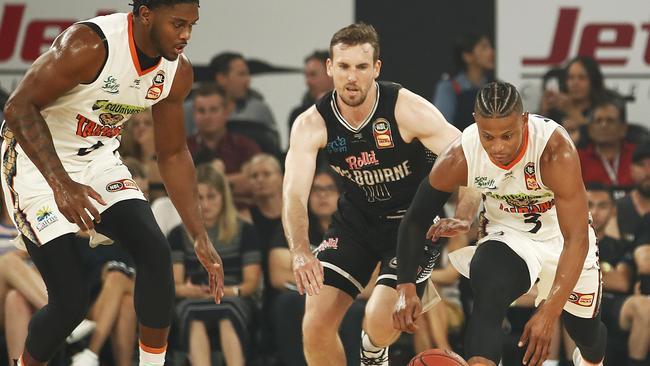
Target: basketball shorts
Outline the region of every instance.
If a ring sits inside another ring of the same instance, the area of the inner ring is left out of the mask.
[[[4,136],[2,147],[2,182],[3,198],[9,214],[20,233],[30,240],[38,245],[42,245],[56,238],[69,233],[76,233],[80,231],[78,225],[69,222],[58,209],[52,190],[40,172],[24,153],[17,151],[15,140],[9,136]],[[99,193],[107,204],[106,206],[99,204],[93,199],[89,198],[99,212],[101,213],[116,203],[124,200],[137,199],[146,200],[142,192],[136,184],[126,166],[122,164],[118,156],[110,153],[102,154],[79,169],[68,173],[73,181],[89,186]],[[21,241],[17,240],[17,246],[21,247]]]
[[[479,241],[478,245],[491,240],[503,242],[525,261],[529,271],[531,288],[536,282],[538,286],[538,294],[535,302],[536,306],[547,298],[554,281],[560,255],[562,251],[564,239],[561,235],[547,241],[536,241],[514,230],[494,225],[490,229],[489,233]],[[567,312],[582,318],[593,318],[598,314],[602,292],[602,284],[597,252],[596,237],[594,231],[589,227],[589,250],[578,281],[564,307]],[[464,276],[468,278],[471,259],[477,247],[473,246],[459,249],[449,254],[450,260],[456,269]]]
[[[354,299],[368,283],[378,263],[380,263],[379,275],[376,282],[377,285],[384,285],[395,288],[397,284],[397,265],[396,250],[398,229],[401,218],[389,219],[383,219],[377,224],[372,225],[366,224],[363,230],[353,230],[349,222],[343,221],[351,219],[349,214],[344,218],[339,214],[335,214],[332,224],[326,233],[323,240],[314,251],[324,268],[324,283],[346,292]],[[433,246],[428,246],[419,267],[417,281],[418,294],[422,297],[435,262],[439,253]]]

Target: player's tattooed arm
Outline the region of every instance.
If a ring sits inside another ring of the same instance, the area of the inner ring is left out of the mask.
[[[10,97],[5,107],[5,115],[7,126],[11,133],[27,156],[37,167],[52,189],[57,206],[68,221],[77,224],[82,231],[94,229],[94,221],[100,222],[100,214],[89,197],[101,204],[106,204],[98,193],[90,187],[73,181],[66,172],[57,154],[50,131],[39,111],[53,103],[61,96],[81,83],[92,81],[101,69],[106,53],[103,43],[95,32],[86,26],[74,25],[56,39],[52,47],[35,61]]]
[[[81,83],[92,81],[99,71],[106,55],[104,46],[98,35],[87,26],[73,25],[56,39],[50,49],[38,58],[32,65],[7,102],[5,108],[5,116],[7,125],[23,150],[34,163],[51,186],[55,189],[69,179],[57,155],[48,126],[40,113],[41,109],[45,108],[74,87]]]

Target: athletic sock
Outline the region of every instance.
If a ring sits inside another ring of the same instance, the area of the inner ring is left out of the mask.
[[[166,348],[167,348],[166,344],[164,347],[158,348],[149,347],[145,345],[140,340],[139,359],[139,366],[163,366],[165,362]]]
[[[638,360],[630,358],[629,357],[627,365],[630,366],[645,366],[648,364],[644,361],[646,360]]]

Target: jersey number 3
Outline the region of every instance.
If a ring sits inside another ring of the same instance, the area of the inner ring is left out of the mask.
[[[87,155],[93,151],[105,145],[100,141],[99,140],[96,144],[91,146],[92,147],[84,148],[80,148],[78,151],[77,155],[79,156],[83,156]]]
[[[540,229],[542,225],[542,223],[539,219],[541,215],[538,213],[528,213],[523,215],[525,219],[524,222],[527,223],[535,224],[535,225],[529,232],[534,234],[538,232]]]

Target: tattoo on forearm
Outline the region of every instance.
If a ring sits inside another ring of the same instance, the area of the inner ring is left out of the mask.
[[[29,110],[14,117],[12,123],[12,131],[18,143],[30,159],[36,166],[49,183],[54,178],[60,178],[67,174],[56,152],[50,131],[44,119],[37,110]]]

